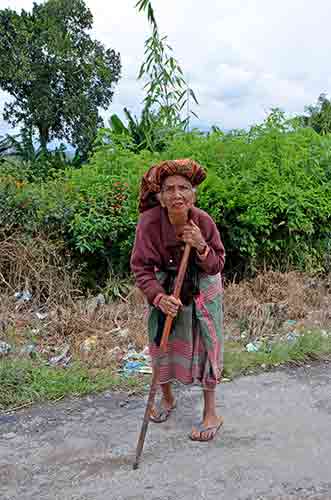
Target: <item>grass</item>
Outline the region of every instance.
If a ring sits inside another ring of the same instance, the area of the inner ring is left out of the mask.
[[[99,392],[107,389],[131,391],[129,390],[142,391],[146,383],[145,377],[126,377],[117,375],[109,370],[103,369],[98,370],[94,369],[88,369],[79,364],[75,364],[68,368],[57,368],[49,367],[39,362],[16,360],[3,361],[0,366],[0,411],[8,410],[12,408],[16,408],[27,404],[49,400],[55,400],[60,399],[65,396],[81,396],[91,393]]]
[[[143,350],[148,343],[144,302],[140,293],[134,287],[123,301],[110,302],[99,308],[91,307],[92,296],[78,299],[72,292],[75,283],[71,282],[68,273],[57,275],[58,260],[52,274],[48,267],[56,248],[43,247],[39,240],[31,247],[25,240],[17,243],[15,238],[11,237],[2,244],[1,262],[9,262],[10,292],[0,287],[0,339],[8,342],[13,348],[10,357],[0,359],[0,412],[27,404],[49,400],[55,401],[66,396],[79,396],[104,390],[143,391],[150,378],[146,377],[123,377],[116,373],[117,363],[111,354],[115,348],[120,348],[122,354],[127,352],[129,344],[134,345],[137,351]],[[299,364],[331,354],[331,338],[324,337],[315,330],[308,334],[312,324],[331,331],[329,313],[331,306],[331,295],[328,280],[297,272],[281,273],[271,272],[261,273],[251,280],[227,283],[225,296],[225,329],[227,338],[235,340],[225,342],[225,377],[231,379],[239,375],[270,369],[281,364]],[[256,353],[247,353],[241,339],[246,343],[256,339],[266,339],[273,343],[289,334],[289,320],[295,320],[296,332],[308,332],[292,345],[286,342],[274,344],[271,352],[260,351]],[[23,290],[22,275],[40,288],[40,280],[46,280],[41,291],[32,294],[35,301],[19,306],[13,295],[14,290]],[[70,353],[75,361],[67,368],[51,367],[45,363],[49,358],[62,352],[65,345],[70,345]],[[35,343],[37,352],[32,361],[26,361],[16,355],[31,342]],[[47,306],[49,316],[44,322],[36,318],[35,312],[40,306],[40,297],[48,297]],[[83,343],[92,336],[96,338],[96,348],[86,355],[81,348]],[[26,277],[25,268],[34,272]],[[50,274],[43,274],[46,267]]]
[[[8,411],[27,404],[49,400],[56,400],[66,396],[81,396],[91,393],[99,392],[108,389],[141,392],[145,389],[149,377],[126,377],[118,375],[109,369],[90,369],[81,364],[74,364],[68,368],[56,368],[50,367],[38,361],[25,361],[17,359],[3,361],[0,366],[0,411]],[[303,333],[293,344],[285,343],[275,344],[270,352],[258,352],[250,353],[245,351],[243,346],[235,342],[227,342],[225,347],[224,376],[230,378],[286,364],[301,364],[314,359],[322,359],[331,354],[331,337],[325,337],[319,331]]]
[[[292,343],[283,342],[274,344],[270,352],[263,351],[263,349],[259,352],[248,352],[238,343],[232,342],[225,345],[224,366],[224,376],[230,378],[262,369],[270,369],[277,366],[286,364],[299,365],[308,361],[322,359],[331,354],[331,337],[325,337],[318,331],[313,332],[309,331],[298,337],[296,341]]]

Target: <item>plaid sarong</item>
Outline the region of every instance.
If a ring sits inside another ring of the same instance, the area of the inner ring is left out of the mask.
[[[162,355],[160,366],[160,383],[162,384],[176,380],[184,384],[200,383],[204,389],[213,390],[220,380],[223,369],[223,291],[221,278],[219,274],[214,276],[201,274],[199,280],[200,294],[196,296],[191,304],[182,308],[175,320],[172,332],[170,336],[166,355]],[[160,350],[155,342],[158,326],[159,311],[154,307],[150,305],[148,319],[149,347],[153,365],[160,354]],[[161,283],[164,279],[166,273],[157,273]]]

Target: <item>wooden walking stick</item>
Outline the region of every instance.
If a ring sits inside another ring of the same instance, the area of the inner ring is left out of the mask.
[[[159,355],[153,368],[153,375],[143,421],[137,445],[135,461],[133,465],[133,469],[138,469],[140,459],[143,449],[146,435],[150,419],[150,414],[153,407],[159,383],[160,364],[163,356],[166,352],[170,333],[173,321],[171,316],[167,315],[162,334],[160,347],[161,353]],[[191,248],[190,244],[186,244],[176,279],[173,296],[178,299],[180,295],[188,263]],[[187,213],[183,214],[182,210],[180,214],[169,214],[169,218],[172,223],[176,225],[186,223],[187,219]]]

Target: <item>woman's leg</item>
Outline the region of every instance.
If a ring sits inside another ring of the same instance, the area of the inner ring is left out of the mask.
[[[159,407],[154,407],[151,412],[151,419],[156,422],[163,422],[167,419],[170,414],[171,410],[175,408],[175,398],[172,391],[172,387],[171,383],[161,384],[162,397],[160,402]]]
[[[202,428],[209,429],[205,431],[197,428],[192,428],[191,438],[194,440],[204,441],[208,441],[212,439],[215,435],[218,429],[223,423],[223,417],[217,415],[216,408],[216,390],[203,390],[204,402],[204,406]]]
[[[161,389],[163,397],[162,396],[162,401],[165,405],[166,406],[170,407],[170,408],[174,406],[175,402],[175,399],[173,395],[171,383],[161,384]]]

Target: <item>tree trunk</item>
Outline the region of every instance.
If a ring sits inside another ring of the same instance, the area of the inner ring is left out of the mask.
[[[49,129],[47,126],[43,125],[39,125],[38,127],[39,133],[40,145],[42,150],[47,151],[47,145],[49,141]]]

